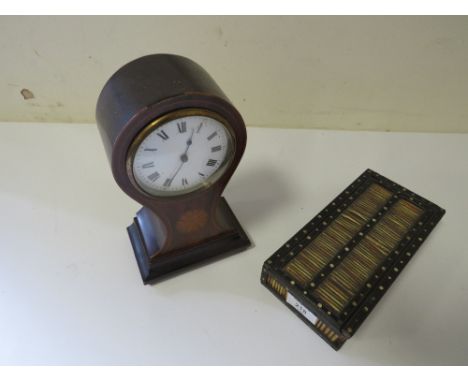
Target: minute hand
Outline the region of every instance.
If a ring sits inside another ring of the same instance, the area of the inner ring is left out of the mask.
[[[172,182],[177,175],[180,170],[183,166],[188,160],[187,152],[192,144],[192,140],[194,132],[194,129],[192,129],[191,135],[189,139],[188,139],[186,143],[187,145],[185,150],[183,154],[180,156],[181,162],[179,166],[172,177],[170,179],[170,183]]]

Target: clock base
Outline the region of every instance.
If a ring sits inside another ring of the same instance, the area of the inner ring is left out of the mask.
[[[214,257],[231,255],[239,252],[249,247],[251,243],[247,235],[241,226],[225,199],[222,197],[220,202],[219,213],[223,219],[228,224],[230,229],[224,234],[213,237],[198,244],[192,245],[188,248],[181,249],[170,254],[170,256],[158,256],[150,263],[150,254],[147,248],[154,248],[158,243],[151,243],[145,244],[141,228],[137,218],[135,218],[133,223],[127,229],[141,275],[142,279],[145,284],[149,283],[167,274],[175,271]],[[158,238],[154,236],[154,240],[157,242]]]

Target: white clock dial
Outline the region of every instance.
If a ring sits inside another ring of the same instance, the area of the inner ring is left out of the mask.
[[[225,125],[216,119],[206,116],[191,115],[166,122],[147,135],[136,150],[133,160],[133,171],[134,177],[139,186],[149,193],[155,195],[171,195],[187,193],[214,182],[221,175],[232,155],[233,149],[231,136]]]

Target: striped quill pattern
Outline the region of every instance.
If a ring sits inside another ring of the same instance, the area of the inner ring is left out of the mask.
[[[373,183],[342,212],[339,216],[293,259],[284,267],[284,271],[298,283],[303,286],[309,284],[313,279],[354,236],[363,228],[370,218],[376,214],[388,201],[392,196],[391,192],[377,184]]]
[[[345,307],[364,286],[368,280],[384,260],[405,236],[414,223],[418,220],[422,213],[421,209],[406,200],[400,199],[394,204],[382,218],[371,230],[351,251],[337,267],[325,279],[313,292],[313,296],[323,301],[338,313],[342,312]]]
[[[336,342],[338,339],[343,337],[334,331],[324,323],[321,321],[319,319],[315,325],[315,327],[323,334],[332,342]]]
[[[273,277],[269,275],[267,278],[267,282],[282,298],[286,299],[287,291],[287,289],[283,286]]]

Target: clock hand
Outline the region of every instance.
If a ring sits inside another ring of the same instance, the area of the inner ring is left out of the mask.
[[[194,132],[194,129],[192,129],[191,135],[189,139],[187,140],[186,144],[187,144],[186,148],[184,152],[180,157],[182,164],[188,161],[188,158],[187,153],[189,149],[193,142],[192,141],[193,136]]]
[[[187,142],[186,141],[187,146],[184,152],[181,156],[181,159],[184,163],[185,162],[188,160],[186,153],[187,155],[188,150],[192,144],[193,143],[192,138],[193,140],[194,129],[192,129],[191,135]],[[182,159],[185,158],[186,158],[186,160]]]
[[[192,141],[194,133],[194,129],[192,129],[191,135],[189,139],[187,140],[187,144],[189,147],[192,143]]]
[[[182,162],[178,167],[173,176],[167,181],[168,185],[169,186],[177,175],[180,170],[184,164],[186,162]]]
[[[193,136],[194,132],[194,129],[192,129],[191,135],[189,139],[188,139],[186,143],[187,145],[185,150],[183,154],[180,156],[181,162],[174,174],[170,179],[169,184],[170,185],[182,167],[188,160],[188,158],[187,153],[189,149],[193,142],[192,141]]]

